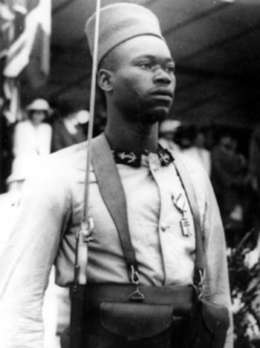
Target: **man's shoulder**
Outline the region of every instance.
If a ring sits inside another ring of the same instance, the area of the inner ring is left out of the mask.
[[[176,155],[175,153],[175,159],[179,161],[181,163],[190,179],[192,183],[196,193],[197,197],[203,200],[205,200],[209,193],[210,181],[209,176],[208,174],[200,163],[194,159],[186,155],[181,153],[177,153]]]
[[[73,181],[77,181],[78,176],[82,176],[85,169],[86,163],[86,142],[82,142],[84,143],[77,144],[53,153],[42,160],[34,167],[26,181],[28,181],[30,185],[35,185],[39,184],[46,185],[46,187],[58,187],[70,185]]]
[[[197,160],[192,158],[186,154],[185,153],[177,152],[174,155],[175,158],[182,163],[186,170],[189,175],[193,177],[194,176],[200,178],[208,177],[208,175],[203,167]]]
[[[51,162],[58,163],[58,165],[67,166],[73,166],[73,168],[84,168],[85,164],[85,160],[87,155],[87,142],[83,142],[78,144],[74,145],[68,147],[53,153],[49,156],[49,161]]]

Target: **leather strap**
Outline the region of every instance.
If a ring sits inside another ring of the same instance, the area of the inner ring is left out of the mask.
[[[132,265],[137,271],[137,263],[135,253],[132,244],[128,224],[127,209],[125,193],[121,181],[119,174],[108,143],[103,133],[93,140],[93,148],[91,160],[99,187],[101,195],[110,213],[118,231],[127,266],[129,273],[130,280],[132,280],[131,267]],[[194,220],[195,229],[196,247],[195,269],[194,276],[194,284],[197,285],[201,283],[204,270],[204,262],[201,231],[200,216],[197,202],[193,185],[182,164],[178,159],[175,159],[174,164],[187,196]]]
[[[127,209],[125,193],[121,181],[117,168],[108,143],[103,133],[93,140],[92,149],[92,156],[91,160],[97,180],[100,192],[104,202],[108,210],[109,211],[117,229],[120,239],[128,270],[130,281],[132,276],[132,265],[137,271],[137,263],[134,249],[132,245],[128,224]]]

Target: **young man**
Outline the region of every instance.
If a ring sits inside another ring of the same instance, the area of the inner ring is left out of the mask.
[[[93,239],[88,246],[88,263],[85,270],[81,268],[80,284],[88,282],[86,291],[86,306],[81,325],[84,333],[82,347],[184,347],[183,338],[192,337],[195,324],[201,317],[201,313],[194,310],[194,303],[198,303],[193,292],[198,247],[195,229],[195,219],[191,211],[186,187],[170,153],[158,147],[158,122],[166,117],[172,104],[175,87],[174,63],[169,49],[162,36],[157,18],[145,8],[134,4],[116,4],[101,9],[98,59],[99,63],[98,82],[106,97],[108,119],[105,133],[95,143],[89,182],[89,215],[94,222]],[[86,143],[55,153],[28,181],[21,207],[21,214],[3,261],[9,268],[3,270],[2,311],[5,317],[1,324],[3,347],[41,347],[43,332],[41,314],[41,306],[51,267],[55,262],[57,271],[56,280],[61,287],[73,284],[76,236],[81,221],[85,175]],[[185,162],[185,172],[192,183],[198,203],[200,231],[202,237],[205,260],[205,280],[202,298],[230,309],[230,300],[224,237],[218,209],[207,175],[194,164]],[[95,15],[87,23],[87,34],[92,52]],[[225,340],[225,347],[232,347],[231,329]],[[193,347],[209,347],[199,341],[193,341]]]

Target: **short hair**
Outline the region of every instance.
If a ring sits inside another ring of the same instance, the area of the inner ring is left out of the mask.
[[[98,67],[98,71],[102,69],[105,69],[113,71],[115,70],[118,64],[118,58],[116,53],[116,49],[113,49],[107,53],[101,60]]]

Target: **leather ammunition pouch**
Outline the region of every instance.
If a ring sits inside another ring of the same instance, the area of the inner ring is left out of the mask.
[[[86,287],[82,286],[79,290],[78,295],[84,296],[85,304],[84,316],[81,321],[82,325],[78,333],[81,337],[81,343],[79,348],[114,348],[131,347],[168,348],[172,347],[171,342],[174,340],[176,348],[181,347],[181,343],[185,329],[189,321],[194,301],[195,292],[193,287],[174,287],[168,286],[164,287],[146,286],[125,285],[109,284],[99,285],[88,284]]]
[[[153,348],[223,348],[229,323],[227,310],[225,309],[197,299],[196,289],[192,287],[172,286],[159,287],[147,286],[141,286],[137,288],[133,285],[123,285],[109,284],[99,285],[89,284],[80,288],[78,294],[83,299],[85,310],[78,333],[81,338],[80,345],[74,348],[140,348],[146,347]],[[64,343],[63,348],[68,347]]]

